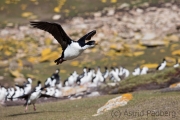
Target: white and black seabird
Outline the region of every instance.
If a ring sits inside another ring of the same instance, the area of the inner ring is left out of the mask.
[[[32,80],[33,79],[29,78],[28,77],[27,82],[24,87],[24,94],[29,94],[27,93],[31,92],[32,86]]]
[[[121,78],[127,78],[130,74],[129,70],[125,68],[121,67],[119,69],[119,76],[121,76]]]
[[[140,71],[141,71],[140,67],[136,67],[132,73],[133,77],[134,76],[140,75]]]
[[[117,69],[118,68],[115,68],[111,67],[111,70],[109,74],[110,76],[110,80],[114,81],[115,82],[119,82],[121,79],[119,75],[119,73]]]
[[[176,59],[176,64],[173,65],[174,69],[175,68],[179,67],[178,59]]]
[[[104,83],[105,81],[109,75],[109,71],[107,67],[105,67],[105,71],[106,72],[102,73],[103,79],[104,77]]]
[[[141,75],[147,74],[149,69],[148,67],[143,67],[140,74]]]
[[[62,63],[64,61],[73,59],[79,56],[84,50],[88,48],[93,47],[97,44],[96,43],[94,40],[86,42],[85,44],[85,40],[90,40],[92,36],[94,36],[96,34],[96,30],[94,30],[88,33],[82,37],[77,41],[72,40],[65,32],[61,26],[61,25],[57,23],[53,23],[41,21],[33,21],[29,23],[35,28],[39,28],[40,29],[48,32],[58,41],[62,48],[62,53],[60,57],[54,61],[57,65]]]
[[[59,75],[60,69],[56,69],[54,73],[51,75],[55,77],[53,78],[56,79],[56,83],[54,84],[58,84],[60,81],[60,76]]]
[[[75,86],[77,84],[75,84],[79,75],[78,75],[76,71],[75,71],[71,74],[70,75],[64,82],[64,86],[67,86],[65,87],[70,86]]]
[[[19,86],[17,83],[15,86],[15,90],[13,94],[10,98],[7,99],[9,99],[13,101],[19,100],[18,99],[18,97],[23,95],[24,93],[23,86]]]
[[[163,70],[166,66],[166,62],[165,58],[163,58],[163,62],[159,64],[157,68],[155,69],[158,70]]]
[[[94,80],[95,75],[94,71],[95,73],[95,70],[90,68],[89,68],[87,73],[80,79],[80,85],[84,85],[90,83],[93,78]]]
[[[0,86],[0,103],[3,104],[4,104],[5,101],[8,93],[7,89],[3,86]]]
[[[24,98],[26,101],[27,102],[23,105],[26,106],[25,111],[26,112],[28,108],[28,105],[33,104],[34,108],[34,111],[36,111],[36,109],[35,104],[37,99],[41,97],[53,97],[45,94],[42,94],[42,89],[43,91],[44,87],[41,87],[41,81],[38,81],[38,85],[36,86],[34,90],[29,93],[22,96],[16,97],[19,98]]]
[[[15,89],[12,87],[11,87],[7,89],[8,93],[6,98],[8,102],[10,100],[11,100],[12,97],[15,92]]]
[[[87,67],[84,67],[83,69],[83,73],[81,73],[78,77],[76,81],[77,84],[80,85],[80,79],[81,79],[85,76],[87,75]]]
[[[93,80],[92,78],[92,82],[96,84],[101,83],[99,82],[104,82],[105,81],[102,74],[99,66],[98,67],[98,68],[95,76]]]

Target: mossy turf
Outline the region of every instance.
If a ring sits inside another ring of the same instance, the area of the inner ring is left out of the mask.
[[[4,107],[0,107],[1,114],[0,115],[1,120],[17,120],[21,119],[26,120],[33,120],[31,119],[40,120],[55,120],[59,119],[64,120],[108,120],[112,119],[116,120],[123,119],[123,120],[128,119],[140,120],[141,119],[146,119],[150,120],[155,119],[159,119],[168,120],[173,119],[178,120],[180,114],[179,113],[179,108],[180,106],[179,101],[180,97],[179,92],[159,93],[161,92],[153,91],[141,91],[137,92],[133,92],[133,99],[125,106],[119,107],[113,110],[108,111],[101,115],[95,117],[91,115],[97,114],[96,113],[98,108],[99,108],[105,104],[108,100],[118,96],[121,94],[111,95],[106,95],[98,97],[80,99],[78,100],[64,100],[62,101],[45,103],[37,104],[37,111],[33,112],[33,106],[29,106],[29,108],[28,112],[24,113],[24,107],[22,106]],[[159,115],[158,111],[162,113]]]

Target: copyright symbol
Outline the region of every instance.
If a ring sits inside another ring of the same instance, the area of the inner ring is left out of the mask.
[[[111,113],[112,118],[117,118],[121,116],[121,114],[120,110],[112,110]]]

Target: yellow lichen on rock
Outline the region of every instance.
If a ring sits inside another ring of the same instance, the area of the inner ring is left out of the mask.
[[[124,94],[122,96],[122,102],[124,100],[128,101],[132,99],[133,98],[132,94],[128,93]]]
[[[166,56],[165,58],[167,62],[174,63],[176,62],[175,58],[170,57]]]
[[[79,62],[78,61],[74,61],[70,63],[72,66],[78,66],[79,64]]]
[[[31,12],[23,12],[21,15],[21,16],[27,18],[25,17],[29,17],[33,15],[33,13]]]
[[[124,53],[125,56],[129,57],[133,57],[133,53]]]
[[[53,52],[49,53],[51,54],[44,55],[40,58],[40,62],[49,61],[51,61],[57,59],[59,57],[59,53],[55,51]]]
[[[3,53],[7,56],[10,56],[12,53],[10,51],[6,51]]]
[[[116,3],[118,1],[116,0],[111,0],[111,3]]]
[[[128,46],[130,47],[128,48],[131,48],[131,50],[144,50],[148,48],[144,46],[143,46],[140,44],[133,44]]]
[[[26,78],[27,77],[34,79],[36,77],[34,75],[30,74],[26,74]]]
[[[175,35],[172,35],[164,37],[165,42],[166,41],[177,42],[179,41],[179,37]]]
[[[144,54],[144,51],[137,51],[139,52],[134,52],[133,55],[135,56],[139,56]]]
[[[145,66],[151,69],[157,68],[158,64],[156,63],[150,63],[146,64],[141,65],[141,67],[144,67]]]
[[[180,55],[180,50],[176,50],[172,52],[172,55]]]
[[[176,48],[178,48],[179,44],[172,44],[170,48],[171,52],[172,51]]]
[[[172,84],[168,87],[170,88],[173,88],[180,87],[180,82]]]
[[[66,73],[66,70],[61,69],[60,72],[61,73]]]
[[[47,55],[51,53],[51,49],[50,48],[46,48],[42,50],[41,55],[42,57]]]
[[[20,77],[24,77],[23,73],[22,75],[18,70],[11,71],[10,69],[10,74],[14,77],[19,78]]]
[[[32,63],[38,63],[39,62],[39,58],[37,57],[28,57],[27,60]]]
[[[106,3],[108,1],[104,0],[101,0],[102,3]]]
[[[114,98],[110,100],[103,106],[97,110],[97,114],[96,114],[92,116],[96,116],[102,114],[107,111],[110,110],[111,110],[120,106],[123,106],[127,104],[129,100],[131,100],[133,97],[131,93],[128,93],[124,94],[118,97]]]

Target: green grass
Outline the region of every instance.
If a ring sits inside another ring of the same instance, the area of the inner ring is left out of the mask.
[[[125,120],[131,119],[140,120],[142,116],[134,116],[125,114],[125,112],[129,111],[130,112],[139,112],[143,111],[144,115],[142,117],[143,119],[147,118],[151,120],[154,118],[159,119],[167,120],[172,119],[172,115],[168,116],[163,116],[155,117],[155,118],[150,113],[147,117],[147,111],[151,111],[155,110],[160,111],[166,111],[170,112],[174,111],[176,113],[175,116],[177,119],[179,116],[179,109],[178,109],[180,106],[179,102],[180,96],[178,92],[165,93],[161,93],[153,91],[142,91],[140,92],[134,92],[133,95],[133,99],[125,106],[116,108],[116,109],[107,112],[102,115],[97,116],[95,117],[91,115],[96,114],[98,108],[99,108],[105,104],[109,99],[116,97],[120,95],[107,95],[98,97],[90,98],[86,98],[78,100],[70,101],[71,100],[66,100],[55,102],[51,102],[47,103],[37,104],[37,110],[35,113],[33,110],[33,106],[29,106],[29,111],[26,113],[24,113],[24,107],[22,106],[4,107],[0,107],[1,114],[0,115],[1,120],[17,120],[21,119],[32,120],[32,119],[37,120],[55,120],[59,119],[64,120],[111,120],[109,119],[118,120],[120,119]],[[114,111],[122,112],[121,116],[114,116]]]
[[[138,89],[139,86],[139,89],[153,89],[153,87],[158,87],[155,89],[158,89],[162,87],[169,87],[169,86],[165,84],[168,83],[173,77],[180,78],[180,76],[178,75],[174,75],[180,71],[180,69],[178,69],[170,68],[166,69],[162,71],[155,71],[152,73],[146,74],[148,75],[131,76],[128,78],[124,80],[120,81],[118,88],[116,85],[116,93],[119,92],[117,93],[131,92]],[[114,91],[115,90],[111,91],[110,92],[110,93]],[[114,90],[114,87],[113,88]]]

